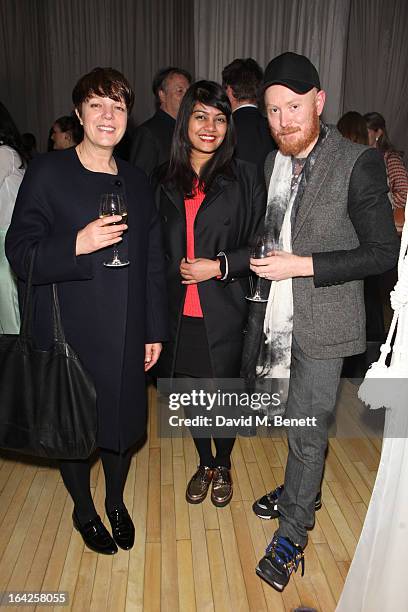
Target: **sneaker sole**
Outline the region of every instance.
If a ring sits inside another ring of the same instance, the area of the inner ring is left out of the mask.
[[[267,575],[263,574],[262,570],[261,570],[258,565],[255,570],[257,575],[276,590],[280,592],[282,592],[285,586],[270,579]]]
[[[280,515],[279,511],[275,511],[273,515],[263,515],[259,513],[258,512],[253,505],[252,509],[255,515],[259,518],[266,520],[278,519]],[[322,502],[318,502],[320,503],[315,504],[315,512],[321,509],[322,507]]]

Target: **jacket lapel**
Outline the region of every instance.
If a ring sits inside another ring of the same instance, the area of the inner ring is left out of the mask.
[[[325,179],[334,162],[340,136],[336,130],[332,129],[328,135],[326,141],[323,146],[312,170],[310,179],[307,185],[297,214],[292,237],[292,242],[296,239],[315,202],[317,195],[324,185]]]
[[[203,210],[207,209],[208,207],[212,205],[225,190],[227,186],[231,183],[231,180],[227,178],[222,175],[218,175],[214,181],[210,189],[206,195],[198,211],[197,216],[201,214]]]
[[[184,217],[185,215],[184,199],[183,196],[182,191],[174,187],[170,187],[162,183],[161,188],[167,196],[171,203],[176,207],[180,214]]]

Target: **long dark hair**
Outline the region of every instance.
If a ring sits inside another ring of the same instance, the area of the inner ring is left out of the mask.
[[[378,139],[377,144],[377,148],[382,152],[391,151],[395,151],[395,148],[391,142],[386,129],[386,125],[384,117],[380,113],[376,112],[365,113],[364,118],[367,124],[367,128],[375,131],[381,129],[383,133]]]
[[[202,80],[191,85],[182,100],[178,114],[172,144],[170,162],[164,182],[174,184],[183,191],[184,196],[191,196],[198,179],[198,188],[207,193],[217,175],[222,174],[234,178],[231,162],[233,157],[235,142],[235,132],[232,120],[231,106],[226,93],[217,82]],[[214,154],[203,167],[199,178],[192,168],[190,158],[192,146],[188,136],[189,121],[197,102],[216,108],[226,116],[227,124],[227,129],[224,140]]]
[[[21,161],[20,168],[24,168],[30,159],[30,157],[23,144],[21,136],[11,116],[5,107],[0,101],[0,144],[7,145],[16,151],[20,157]]]

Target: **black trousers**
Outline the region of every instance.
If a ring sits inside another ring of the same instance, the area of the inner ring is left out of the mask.
[[[65,460],[60,461],[60,470],[64,483],[74,502],[76,515],[77,515],[79,522],[83,524],[94,518],[97,514],[92,497],[90,487],[90,479],[91,459],[86,460],[76,461]],[[123,506],[123,493],[132,455],[132,449],[128,449],[125,453],[119,453],[101,448],[99,452],[105,474],[106,492],[105,504],[108,511],[117,506]]]
[[[175,378],[214,378],[204,321],[203,318],[189,317],[183,316],[181,323],[178,341],[175,369]],[[221,466],[231,468],[230,456],[235,442],[235,437],[228,438],[210,437],[202,438],[195,435],[195,430],[192,426],[190,429],[199,457],[200,464],[209,467]],[[212,448],[213,439],[216,451],[214,456]],[[188,416],[193,416],[187,410]]]

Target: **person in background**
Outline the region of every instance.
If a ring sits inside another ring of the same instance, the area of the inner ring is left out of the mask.
[[[156,167],[168,161],[170,157],[171,144],[177,115],[182,99],[192,80],[190,73],[183,69],[175,67],[167,67],[158,71],[154,77],[152,87],[157,109],[152,117],[137,128],[134,135],[129,158],[130,163],[143,169],[149,176]]]
[[[361,114],[355,111],[349,111],[340,118],[337,124],[337,128],[342,135],[344,137],[358,144],[368,145],[368,131],[365,119]]]
[[[25,149],[30,159],[32,159],[39,154],[38,150],[37,149],[37,142],[35,137],[34,134],[30,133],[23,133],[22,136],[22,141]]]
[[[83,131],[78,119],[74,114],[69,116],[63,116],[55,120],[50,133],[50,139],[53,141],[52,150],[61,150],[73,147],[80,143],[83,137]]]
[[[7,334],[15,334],[19,333],[20,321],[16,278],[6,258],[4,248],[5,238],[11,219],[17,195],[29,158],[18,130],[7,109],[0,102],[0,333]]]
[[[26,280],[33,247],[37,247],[33,276],[34,294],[33,337],[38,348],[47,348],[52,342],[51,285],[57,283],[62,322],[66,338],[93,379],[97,396],[97,444],[105,475],[105,507],[112,531],[112,537],[97,514],[90,488],[90,461],[64,460],[60,462],[62,478],[74,502],[73,522],[88,547],[99,553],[115,554],[119,547],[128,550],[133,546],[135,533],[133,522],[123,500],[123,493],[134,445],[146,436],[146,403],[145,372],[155,364],[167,334],[167,305],[165,295],[164,260],[162,250],[159,221],[151,188],[144,173],[112,155],[114,148],[123,136],[134,100],[134,93],[127,80],[120,72],[111,68],[96,68],[79,79],[72,93],[73,105],[85,132],[81,144],[55,153],[40,155],[30,163],[21,186],[6,241],[6,253],[12,267],[20,279]],[[100,207],[108,193],[122,196],[127,208],[128,226],[121,215],[101,216]],[[129,266],[112,268],[103,265],[113,257],[112,246],[117,244],[121,255],[131,261]]]
[[[192,85],[184,96],[177,119],[170,161],[158,169],[157,200],[162,221],[164,246],[167,263],[167,281],[170,315],[170,340],[165,346],[158,364],[158,375],[167,378],[238,378],[239,374],[244,328],[246,323],[249,267],[249,245],[253,242],[265,210],[265,188],[255,166],[233,158],[235,141],[230,102],[223,88],[215,82],[202,80]],[[225,438],[213,435],[216,452],[215,457],[212,450],[211,431],[206,438],[192,429],[193,439],[199,455],[199,466],[187,485],[186,498],[189,503],[196,504],[204,500],[212,482],[211,502],[219,508],[229,503],[233,494],[231,474],[231,454],[235,440],[234,433]]]
[[[394,218],[397,229],[400,233],[404,220],[404,212],[408,189],[408,172],[403,162],[401,152],[397,151],[391,142],[387,132],[385,120],[383,116],[377,112],[371,112],[364,115],[368,130],[369,145],[376,148],[383,156],[386,168],[389,187],[389,195],[394,212]]]
[[[361,354],[350,356],[345,358],[342,375],[351,378],[360,378],[364,376],[370,364],[378,359],[381,345],[384,341],[385,337],[385,330],[383,309],[381,287],[383,280],[383,275],[373,275],[364,279],[364,295],[366,318],[366,330],[367,348],[365,352]],[[349,111],[342,116],[337,123],[337,127],[342,136],[355,143],[359,144],[368,145],[368,131],[366,122],[363,116],[359,113],[355,111]]]
[[[236,131],[237,143],[235,151],[236,157],[256,164],[263,175],[263,164],[268,153],[277,147],[271,135],[267,120],[259,111],[257,103],[258,90],[263,78],[263,71],[257,62],[251,58],[236,58],[222,70],[222,83],[230,101],[233,113],[233,120]]]

